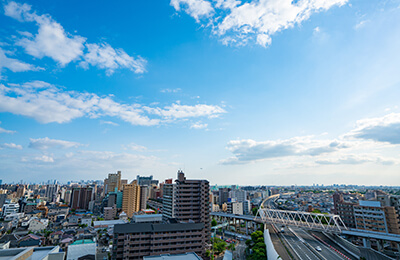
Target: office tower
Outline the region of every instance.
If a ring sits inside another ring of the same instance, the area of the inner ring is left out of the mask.
[[[229,194],[229,190],[226,188],[220,188],[219,191],[219,205],[221,206],[223,204],[228,202]]]
[[[115,192],[111,192],[106,196],[108,196],[108,200],[107,205],[108,207],[112,207],[115,203],[117,209],[122,209],[123,196],[123,192],[122,191],[119,191]]]
[[[140,204],[139,209],[142,210],[147,208],[147,202],[148,198],[149,188],[147,185],[141,185],[140,188]]]
[[[200,255],[204,254],[204,246],[203,237],[204,223],[185,223],[165,224],[143,223],[135,223],[133,224],[120,224],[114,226],[113,254],[112,259],[142,259],[146,256],[153,256],[171,254],[183,254],[189,252],[194,252]],[[183,255],[180,259],[185,259]]]
[[[52,202],[53,201],[56,199],[59,189],[59,185],[55,184],[49,184],[47,185],[46,186],[45,197],[49,199],[48,200]]]
[[[106,188],[106,193],[117,191],[121,190],[122,187],[121,182],[121,171],[117,171],[117,173],[109,173],[107,178],[104,180],[104,184]]]
[[[176,182],[175,193],[174,214],[177,221],[183,223],[188,223],[192,222],[197,223],[204,223],[203,236],[203,246],[211,240],[210,233],[210,217],[209,188],[209,182],[206,180],[187,180],[184,175],[183,171],[178,171],[178,179],[174,182]]]
[[[159,180],[153,180],[153,176],[152,175],[147,177],[148,176],[141,176],[137,175],[137,178],[136,178],[138,182],[138,185],[142,186],[143,185],[151,186],[152,185],[158,185]]]
[[[16,196],[17,198],[21,198],[23,195],[24,197],[25,191],[26,190],[24,185],[19,185],[19,187],[17,189]]]
[[[72,189],[71,202],[71,208],[74,209],[83,209],[88,210],[89,208],[89,203],[94,200],[94,192],[92,187],[78,187]]]
[[[65,191],[64,202],[65,204],[69,205],[71,201],[72,190],[69,189]]]
[[[245,190],[233,189],[229,192],[229,197],[232,198],[236,199],[237,202],[244,202],[247,198],[247,192]]]
[[[174,210],[175,192],[175,184],[173,184],[172,179],[167,179],[164,184],[163,187],[163,220],[166,221],[169,219],[175,218]]]
[[[137,183],[137,180],[135,180],[130,183],[132,184],[127,184],[123,186],[123,196],[122,209],[127,215],[130,219],[132,217],[133,213],[138,212],[140,209],[140,187]]]

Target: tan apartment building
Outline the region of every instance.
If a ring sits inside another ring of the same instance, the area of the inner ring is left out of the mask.
[[[138,185],[136,180],[135,180],[130,183],[132,184],[125,184],[123,187],[123,194],[122,209],[127,215],[130,219],[132,217],[133,213],[140,211],[140,186]]]

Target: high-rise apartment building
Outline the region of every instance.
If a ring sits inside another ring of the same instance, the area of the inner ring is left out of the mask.
[[[163,185],[163,220],[165,221],[169,219],[175,218],[174,210],[175,196],[175,184],[174,184],[172,179],[167,179]]]
[[[357,229],[369,230],[371,231],[387,233],[400,234],[399,225],[394,207],[381,207],[381,203],[378,201],[359,201],[359,205],[354,206],[354,214],[356,226]]]
[[[139,210],[142,210],[147,208],[147,203],[149,190],[149,186],[145,185],[141,185],[140,188],[140,203]]]
[[[83,209],[88,210],[89,208],[89,203],[94,200],[94,192],[92,187],[77,187],[72,189],[71,201],[71,205],[70,205],[72,209]]]
[[[351,228],[356,228],[356,226],[354,214],[354,209],[353,207],[357,205],[356,203],[346,202],[344,201],[342,193],[337,192],[333,194],[334,210],[333,209],[334,214],[335,214],[339,215],[346,226],[346,227]]]
[[[149,186],[154,185],[158,185],[159,180],[153,180],[153,176],[152,175],[148,176],[139,176],[138,174],[136,180],[137,178],[138,183],[140,186],[145,185]]]
[[[107,178],[104,180],[104,184],[106,189],[106,193],[122,190],[121,179],[121,171],[117,171],[117,173],[109,173]]]
[[[123,185],[123,194],[122,209],[127,215],[130,219],[132,217],[133,213],[138,212],[140,209],[140,187],[137,182],[137,180],[133,180],[130,184]]]
[[[192,222],[197,223],[204,223],[203,236],[203,244],[205,245],[211,239],[210,222],[210,213],[209,190],[210,192],[209,183],[207,180],[187,180],[183,172],[184,171],[178,171],[178,179],[174,182],[176,182],[175,193],[174,214],[177,221],[183,223],[185,222],[188,223]]]
[[[167,179],[163,185],[163,220],[173,219],[180,223],[202,223],[203,227],[201,235],[202,237],[202,253],[205,253],[205,245],[210,241],[210,208],[209,191],[210,193],[209,182],[206,180],[190,180],[186,179],[184,174],[182,171],[178,171],[178,177],[174,184],[172,183],[172,179]]]
[[[57,184],[48,184],[47,186],[46,184],[45,197],[51,202],[55,201],[55,200],[57,197],[59,190],[59,185]]]

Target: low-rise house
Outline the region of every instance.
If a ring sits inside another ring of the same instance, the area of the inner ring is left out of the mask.
[[[21,238],[17,241],[18,247],[32,247],[39,246],[44,244],[44,237],[33,234],[29,234]]]
[[[87,216],[86,218],[82,218],[81,220],[81,224],[89,226],[93,225],[92,224],[92,218],[90,217],[88,218]]]
[[[60,230],[61,231],[58,231],[54,232],[49,235],[48,239],[51,244],[59,244],[59,243],[62,238],[62,234],[63,236],[64,232]]]
[[[20,237],[14,234],[7,234],[3,235],[0,239],[0,243],[3,243],[10,242],[9,247],[12,248],[17,247],[17,242],[20,238]]]
[[[37,220],[39,219],[33,219],[29,224],[28,230],[34,232],[36,232],[44,230],[48,225],[48,221],[47,219],[43,219]]]

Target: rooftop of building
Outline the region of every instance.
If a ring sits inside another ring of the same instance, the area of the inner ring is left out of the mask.
[[[190,253],[180,254],[168,254],[156,256],[144,256],[143,260],[201,260],[203,259],[196,254],[197,253],[191,252]]]
[[[94,241],[89,239],[83,239],[81,240],[77,240],[70,245],[86,244],[90,244],[95,242]]]
[[[115,225],[114,228],[114,233],[119,234],[132,233],[155,232],[181,231],[192,230],[199,230],[203,229],[204,225],[204,223],[182,223],[164,224],[138,223],[134,223],[132,224],[127,224]]]

